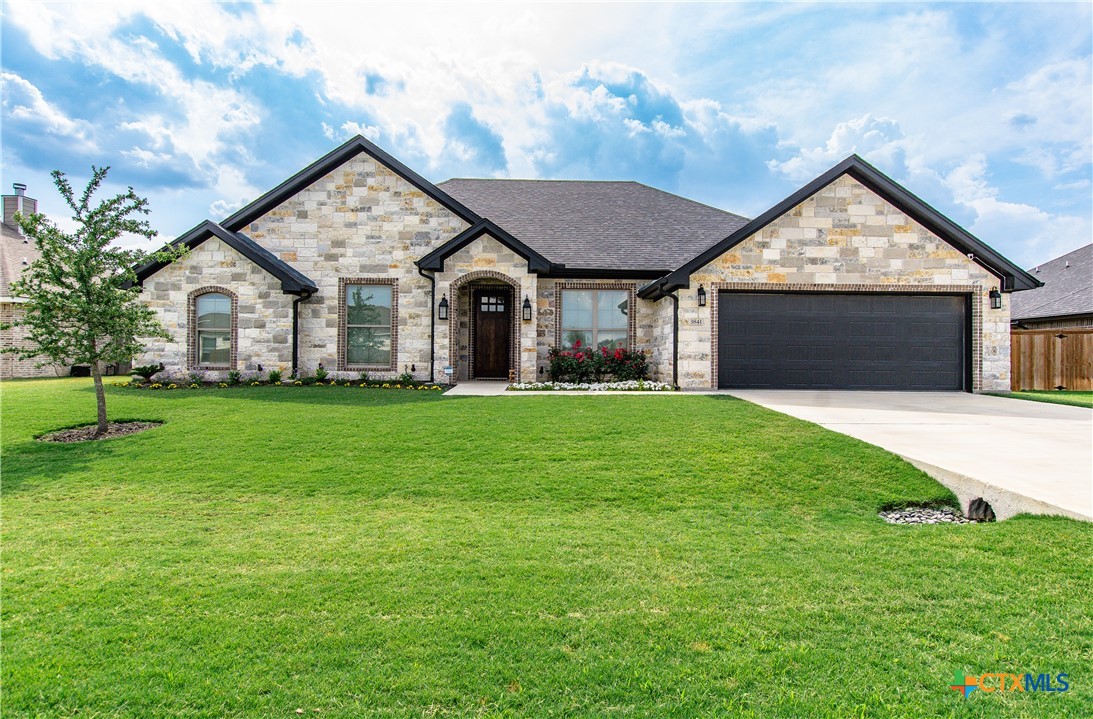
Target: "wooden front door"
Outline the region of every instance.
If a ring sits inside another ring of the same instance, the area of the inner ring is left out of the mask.
[[[474,364],[474,377],[481,379],[508,379],[511,362],[511,347],[512,293],[507,287],[475,289],[473,295],[475,319]]]

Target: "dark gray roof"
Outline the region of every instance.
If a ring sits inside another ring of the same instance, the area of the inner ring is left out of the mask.
[[[1011,319],[1016,320],[1088,314],[1093,314],[1093,243],[1033,268],[1030,272],[1032,276],[1044,283],[1042,287],[1028,291],[1012,295]]]
[[[0,297],[10,297],[10,283],[16,280],[26,266],[38,259],[40,255],[33,242],[24,237],[16,228],[4,223],[0,223],[0,269]]]
[[[459,178],[439,183],[438,187],[482,217],[490,219],[551,262],[565,264],[567,269],[580,268],[666,271],[674,269],[744,225],[748,219],[637,182],[617,181],[470,179]]]

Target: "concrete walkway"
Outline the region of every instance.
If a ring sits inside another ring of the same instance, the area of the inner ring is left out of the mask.
[[[965,510],[972,499],[982,497],[989,502],[1000,520],[1019,513],[1058,514],[1093,521],[1093,409],[966,393],[933,393],[745,390],[727,393],[881,447],[902,456],[955,492]]]
[[[504,395],[510,383],[503,381],[472,380],[460,382],[444,393],[444,397],[465,396],[495,396]]]

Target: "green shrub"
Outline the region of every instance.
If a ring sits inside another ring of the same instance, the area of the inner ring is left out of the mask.
[[[141,376],[145,382],[150,382],[153,376],[164,370],[164,366],[161,364],[157,365],[153,365],[134,367],[131,372],[131,374]]]
[[[239,385],[242,381],[242,373],[238,370],[229,370],[227,377],[227,384],[233,386]]]
[[[413,384],[415,380],[411,372],[404,372],[397,377],[396,381],[401,384]]]
[[[273,369],[268,372],[268,381],[272,384],[280,384],[282,380],[282,369]]]
[[[649,371],[647,358],[643,352],[619,347],[613,350],[603,347],[598,349],[582,348],[579,340],[570,351],[552,347],[548,352],[550,374],[553,380],[561,382],[587,383],[600,382],[608,378],[618,381],[646,380]]]
[[[320,382],[325,380],[329,373],[320,362],[316,370],[315,380]]]

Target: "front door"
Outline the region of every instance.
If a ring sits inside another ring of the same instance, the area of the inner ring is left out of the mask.
[[[506,288],[482,288],[474,291],[473,295],[475,312],[474,377],[480,379],[508,379],[511,362],[510,352],[511,326],[511,292]]]

